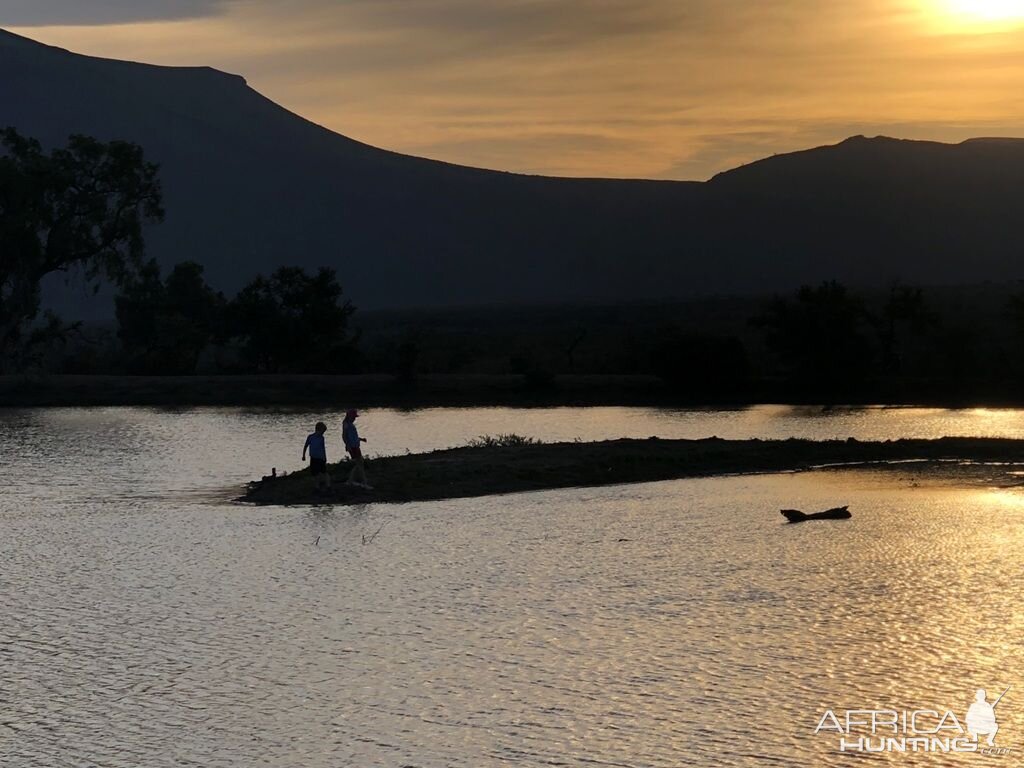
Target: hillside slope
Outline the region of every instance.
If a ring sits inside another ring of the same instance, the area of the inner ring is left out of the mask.
[[[951,145],[856,137],[835,146],[771,158],[719,175],[708,183],[552,178],[473,169],[382,151],[331,132],[281,108],[248,87],[242,78],[207,68],[170,68],[81,56],[0,31],[0,125],[12,125],[52,146],[74,132],[137,141],[161,167],[168,220],[148,233],[150,252],[166,265],[189,258],[205,264],[212,283],[230,292],[255,273],[283,264],[336,266],[349,295],[364,308],[541,301],[625,300],[788,289],[802,282],[835,278],[858,284],[882,284],[896,277],[918,282],[951,282],[1018,277],[1024,236],[1018,224],[1024,168],[1024,142],[985,139]]]

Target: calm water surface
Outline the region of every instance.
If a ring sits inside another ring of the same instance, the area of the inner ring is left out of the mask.
[[[1003,486],[1008,470],[980,468],[968,482],[912,475],[908,469],[705,479],[393,506],[257,509],[230,504],[228,489],[271,468],[295,469],[315,413],[229,410],[0,410],[0,766],[56,766],[535,766],[844,765],[834,735],[811,735],[824,708],[952,709],[961,717],[977,688],[1012,689],[999,707],[999,744],[1015,749],[1010,757],[894,755],[869,758],[898,765],[1018,764],[1024,752],[1024,614],[1021,604],[1024,491]],[[894,437],[950,434],[1024,436],[1024,412],[879,409],[832,411],[762,407],[731,412],[612,409],[368,411],[360,425],[374,452],[392,453],[455,445],[481,433],[518,432],[547,440],[612,437]],[[850,522],[781,525],[778,507],[818,508],[850,503]],[[337,455],[337,417],[330,435]]]

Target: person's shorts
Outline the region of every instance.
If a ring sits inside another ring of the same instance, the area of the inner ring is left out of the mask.
[[[310,458],[310,471],[313,476],[318,476],[327,472],[327,459]]]
[[[346,448],[353,460],[358,460],[362,458],[361,450],[362,449],[358,446]]]

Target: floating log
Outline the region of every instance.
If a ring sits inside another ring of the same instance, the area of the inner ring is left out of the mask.
[[[847,506],[842,506],[815,513],[804,513],[798,510],[788,509],[780,510],[781,514],[786,517],[789,523],[797,523],[812,520],[829,519],[827,520],[848,519],[852,516]]]

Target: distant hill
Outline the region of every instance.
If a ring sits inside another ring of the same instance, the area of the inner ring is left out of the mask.
[[[54,146],[74,132],[138,142],[161,167],[168,220],[148,233],[149,252],[166,265],[189,258],[205,264],[212,283],[230,292],[256,273],[284,264],[336,266],[354,303],[366,307],[436,306],[545,301],[628,300],[789,289],[800,283],[835,278],[859,285],[878,285],[896,277],[916,282],[974,282],[1023,276],[1024,230],[1020,225],[1024,191],[1024,140],[980,139],[954,145],[856,137],[834,146],[770,158],[719,175],[707,183],[553,178],[474,169],[382,151],[331,132],[281,108],[248,87],[242,78],[207,68],[170,68],[81,56],[0,31],[0,121]]]

